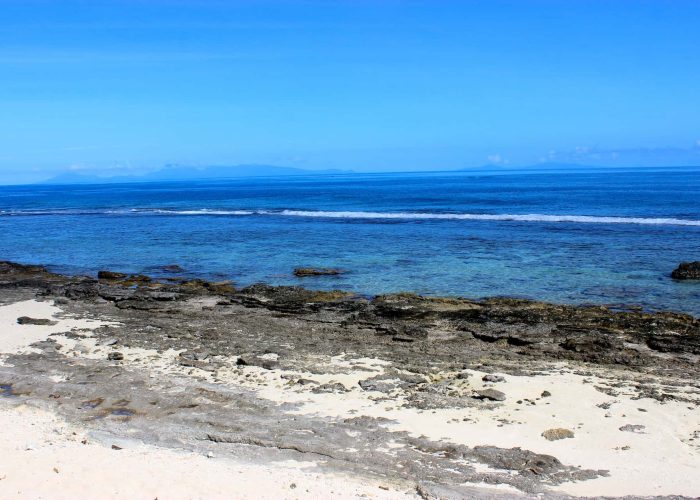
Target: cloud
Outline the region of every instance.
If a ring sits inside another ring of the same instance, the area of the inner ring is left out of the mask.
[[[617,149],[605,149],[587,146],[579,146],[567,151],[550,150],[546,155],[540,156],[540,161],[544,163],[552,162],[563,163],[572,163],[596,166],[654,166],[658,167],[669,166],[700,166],[700,140],[691,146],[686,148],[678,147],[661,147]]]
[[[507,164],[510,162],[500,154],[492,154],[487,156],[487,159],[489,163],[498,165],[499,164]]]

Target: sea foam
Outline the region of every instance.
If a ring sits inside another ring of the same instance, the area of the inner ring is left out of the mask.
[[[447,220],[492,221],[602,224],[667,225],[684,226],[700,226],[700,220],[659,217],[639,217],[539,214],[494,214],[470,213],[401,212],[345,211],[303,210],[263,210],[191,209],[184,210],[170,209],[133,208],[131,209],[91,210],[72,210],[68,209],[52,210],[22,210],[0,211],[0,216],[35,216],[62,215],[67,216],[90,215],[194,216],[267,216],[341,219],[406,220]]]
[[[503,221],[534,222],[558,222],[581,223],[614,224],[676,225],[695,226],[700,226],[700,220],[692,220],[672,218],[653,218],[602,216],[566,215],[532,214],[485,214],[463,213],[437,213],[415,212],[369,212],[347,211],[312,211],[284,210],[279,213],[286,216],[305,217],[332,218],[376,219],[450,220]]]

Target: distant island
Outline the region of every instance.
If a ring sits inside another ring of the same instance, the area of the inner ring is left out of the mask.
[[[37,183],[44,185],[107,184],[165,182],[236,179],[261,177],[314,176],[361,174],[370,174],[374,172],[358,172],[350,170],[331,169],[317,170],[283,166],[247,164],[228,166],[208,166],[202,167],[175,165],[168,165],[151,173],[109,176],[69,171]],[[609,171],[626,171],[642,169],[646,171],[655,170],[686,169],[697,170],[699,166],[678,166],[658,167],[598,166],[564,163],[547,162],[525,166],[517,166],[493,164],[452,169],[397,172],[382,172],[386,173],[473,173],[496,174],[523,173],[572,173]]]
[[[348,171],[331,169],[325,170],[310,170],[292,167],[249,164],[251,165],[219,166],[197,167],[173,165],[168,165],[157,171],[139,175],[101,176],[92,174],[86,174],[78,172],[66,172],[41,182],[41,184],[102,184],[158,182],[217,179],[284,176],[321,175],[352,173]]]

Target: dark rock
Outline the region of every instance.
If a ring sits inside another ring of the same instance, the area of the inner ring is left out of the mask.
[[[43,297],[92,301],[100,298],[114,303],[120,311],[115,311],[117,316],[139,317],[141,311],[172,312],[178,322],[189,306],[178,301],[193,295],[221,296],[233,309],[241,305],[275,312],[271,315],[263,311],[251,313],[267,332],[268,322],[277,323],[276,312],[311,321],[319,327],[303,334],[304,342],[324,351],[336,351],[337,342],[359,341],[370,354],[391,345],[397,360],[422,370],[429,365],[428,359],[442,360],[447,353],[470,360],[488,353],[511,360],[525,356],[529,359],[570,360],[607,365],[645,366],[655,370],[664,368],[686,370],[688,362],[684,355],[700,353],[700,321],[690,315],[668,312],[649,313],[642,311],[621,310],[600,306],[570,306],[519,299],[497,298],[476,301],[467,299],[424,297],[408,293],[384,295],[369,299],[341,291],[317,291],[296,287],[275,287],[261,284],[238,290],[230,285],[219,285],[197,280],[162,283],[148,282],[146,278],[101,281],[53,274],[40,267],[0,262],[0,287],[4,290],[32,288]],[[368,334],[388,335],[387,341],[369,341]],[[671,356],[660,359],[655,352],[667,353]],[[287,336],[276,331],[274,337]],[[413,339],[421,341],[401,345]]]
[[[127,285],[142,284],[149,283],[152,281],[150,277],[145,275],[138,274],[136,275],[132,275],[125,279],[124,283]]]
[[[482,381],[486,382],[490,382],[494,383],[503,382],[506,380],[503,376],[491,374],[487,374],[482,377]]]
[[[32,318],[24,316],[17,318],[17,323],[21,325],[53,325],[58,324],[56,320]]]
[[[662,334],[652,334],[647,337],[646,343],[648,347],[656,351],[667,353],[691,353],[696,355],[700,355],[700,335],[694,335],[681,336],[671,333],[666,333]]]
[[[270,310],[296,314],[308,312],[315,312],[322,309],[335,310],[346,310],[351,311],[363,307],[367,300],[357,298],[355,294],[337,290],[327,291],[319,291],[309,290],[299,287],[280,286],[276,287],[264,284],[256,284],[245,288],[236,294],[235,299],[247,307],[262,307]]]
[[[267,370],[272,370],[280,368],[280,363],[275,360],[266,359],[254,358],[248,362],[250,365],[257,366]]]
[[[304,386],[309,385],[318,385],[320,384],[316,381],[309,379],[305,379],[301,378],[296,380],[296,384]]]
[[[157,301],[172,301],[177,299],[181,297],[181,295],[177,293],[173,292],[161,291],[153,291],[148,293],[147,298]]]
[[[0,261],[0,273],[4,274],[15,273],[23,273],[40,274],[47,273],[47,269],[45,267],[36,265],[25,265],[17,263],[6,261]]]
[[[128,276],[123,273],[114,272],[110,271],[98,271],[98,279],[101,280],[115,281],[124,279]]]
[[[538,475],[543,474],[551,474],[557,472],[564,467],[561,462],[555,457],[549,455],[539,454],[519,448],[506,449],[489,446],[478,446],[473,449],[480,461],[489,465],[494,468],[517,471],[525,473],[528,472]]]
[[[425,392],[444,396],[448,396],[454,392],[454,387],[452,385],[450,380],[444,380],[437,383],[427,385],[423,389]]]
[[[201,369],[202,370],[212,372],[216,371],[218,365],[215,365],[203,360],[196,359],[193,355],[192,357],[180,357],[178,360],[178,364],[181,366]]]
[[[236,362],[236,366],[256,366],[267,370],[271,370],[276,369],[280,367],[280,363],[276,360],[271,359],[267,359],[256,356],[252,356],[248,357],[239,357]]]
[[[211,353],[208,351],[198,351],[194,353],[194,359],[201,361],[205,360],[211,357]]]
[[[418,340],[426,339],[428,336],[428,332],[426,328],[420,325],[413,324],[409,322],[398,322],[394,324],[385,324],[379,325],[376,329],[378,335],[390,335],[394,341],[407,342],[411,342]]]
[[[123,353],[119,352],[112,352],[108,354],[107,358],[108,360],[117,361],[125,359]]]
[[[406,389],[426,382],[425,378],[419,375],[405,373],[398,371],[392,370],[385,373],[377,375],[373,377],[359,381],[358,385],[364,390],[369,391],[376,391],[386,393],[391,392],[397,389]]]
[[[548,391],[546,390],[541,393],[541,397],[545,398],[546,397],[551,397],[551,393]]]
[[[570,338],[565,340],[561,345],[564,349],[578,353],[583,353],[598,352],[611,349],[611,348],[615,347],[612,339],[603,338],[601,337],[582,336],[580,337]]]
[[[641,434],[644,434],[644,430],[647,428],[643,425],[635,424],[627,424],[620,427],[619,430],[625,432],[629,432]]]
[[[132,299],[129,299],[117,302],[116,307],[120,309],[128,309],[144,311],[149,311],[157,309],[160,307],[158,303],[147,298],[136,298]]]
[[[67,284],[63,289],[63,296],[72,300],[82,300],[95,298],[98,294],[97,282],[88,279],[79,282]]]
[[[339,269],[327,268],[294,268],[293,274],[298,277],[323,276],[334,276],[346,273],[344,271]]]
[[[338,382],[334,383],[329,383],[323,384],[313,388],[312,391],[314,393],[340,393],[349,392],[348,389],[341,383]]]
[[[565,439],[570,438],[574,438],[574,434],[572,430],[561,428],[552,428],[554,429],[549,429],[543,432],[542,435],[544,438],[550,441]]]
[[[368,391],[374,391],[378,392],[387,393],[391,392],[397,389],[397,384],[390,381],[378,380],[373,378],[371,379],[361,380],[358,384],[363,390]]]
[[[198,295],[206,295],[210,294],[219,295],[230,295],[236,291],[231,281],[211,282],[199,279],[195,279],[191,280],[180,280],[176,290],[179,293],[184,293]]]
[[[97,287],[97,295],[107,301],[114,302],[129,299],[135,296],[136,292],[135,290],[120,285],[100,283]]]
[[[685,262],[680,264],[671,274],[671,278],[678,280],[700,280],[700,261],[693,262]]]
[[[417,339],[408,336],[399,334],[400,335],[394,335],[392,338],[393,341],[411,343],[415,341]]]
[[[476,399],[495,401],[505,401],[506,397],[504,393],[500,391],[493,389],[485,389],[483,390],[476,391],[476,393],[473,397]]]

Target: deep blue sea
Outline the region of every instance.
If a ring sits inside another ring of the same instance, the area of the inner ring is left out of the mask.
[[[619,172],[478,174],[474,173],[390,174],[284,177],[178,183],[62,186],[0,186],[0,259],[46,264],[58,272],[95,274],[100,269],[157,274],[159,265],[178,264],[194,275],[218,280],[231,279],[241,286],[255,282],[300,285],[322,289],[345,289],[368,295],[399,291],[472,297],[514,296],[559,302],[641,305],[650,309],[671,309],[700,315],[700,282],[675,282],[668,276],[680,261],[700,260],[700,171],[667,170]],[[350,271],[338,277],[296,279],[291,272],[297,266],[336,267]]]

